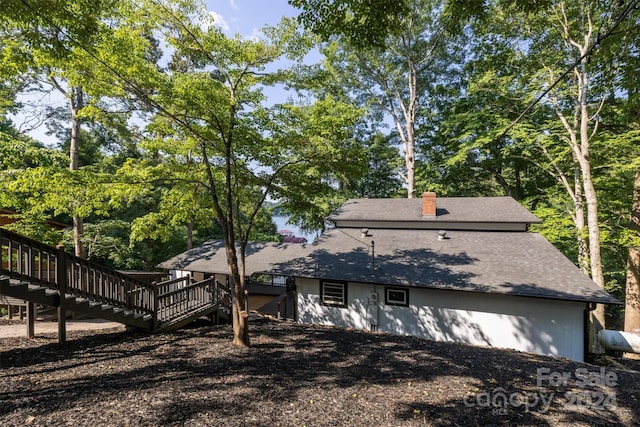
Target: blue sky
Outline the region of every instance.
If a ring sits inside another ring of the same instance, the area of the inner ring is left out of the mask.
[[[244,37],[250,37],[266,25],[274,25],[278,23],[283,16],[297,16],[298,10],[288,4],[287,0],[206,0],[207,9],[212,14],[217,25],[228,35],[232,36],[238,34]]]

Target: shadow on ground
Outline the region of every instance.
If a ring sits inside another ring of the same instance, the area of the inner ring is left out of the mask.
[[[33,340],[15,339],[0,340],[0,424],[79,425],[273,425],[424,425],[631,425],[639,418],[640,374],[591,365],[509,351],[324,327],[312,327],[257,318],[251,322],[252,348],[244,349],[231,346],[231,327],[202,324],[172,332],[153,335],[134,331],[95,335],[73,335],[68,343],[59,346],[53,337]],[[538,369],[571,375],[567,383],[551,385],[548,380],[538,381]],[[616,385],[594,383],[601,372],[616,374]],[[588,373],[594,380],[587,384],[579,379],[575,372]],[[609,396],[608,406],[598,398]],[[573,396],[581,396],[582,401],[572,401]]]

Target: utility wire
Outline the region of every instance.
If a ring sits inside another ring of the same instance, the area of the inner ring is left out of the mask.
[[[371,246],[365,242],[355,237],[341,229],[342,228],[335,227],[335,231],[336,230],[344,234],[354,240],[364,245],[369,249],[371,248]]]
[[[364,245],[370,250],[371,256],[371,268],[372,272],[375,271],[375,242],[372,240],[370,245],[363,241],[355,237],[341,229],[337,227],[335,229],[340,232],[344,234],[354,240]],[[366,232],[368,235],[368,229],[362,229],[367,231]]]
[[[613,32],[630,14],[638,5],[639,0],[635,0],[627,4],[612,26],[603,34],[598,34],[594,43],[569,67],[546,89],[520,113],[518,117],[499,134],[494,140],[498,140],[502,138],[520,122],[520,120],[563,80],[574,68],[580,64],[583,59],[592,54],[593,51],[598,48],[601,42],[610,36]],[[158,103],[149,97],[133,83],[123,76],[109,64],[102,60],[88,48],[71,36],[51,19],[37,10],[26,0],[19,1],[35,14],[48,23],[58,31],[66,36],[68,40],[89,54],[95,60],[120,79],[135,93],[143,98],[153,106],[179,123],[186,125],[186,128],[192,130],[190,125],[172,114]]]
[[[48,23],[57,31],[64,36],[74,45],[78,47],[85,52],[98,63],[104,67],[123,83],[123,89],[130,89],[131,91],[150,105],[182,125],[191,132],[196,139],[200,139],[200,135],[193,131],[192,126],[186,121],[181,119],[176,115],[170,112],[159,103],[151,98],[141,89],[137,85],[117,71],[113,66],[104,61],[96,54],[58,25],[49,17],[44,15],[30,4],[27,0],[20,0],[21,3],[44,21]]]
[[[602,35],[599,32],[595,41],[586,51],[583,55],[579,58],[568,68],[545,90],[523,110],[521,114],[493,140],[496,141],[501,139],[520,122],[521,119],[534,107],[577,66],[597,48],[598,48],[601,42],[611,35],[616,28],[621,24],[638,5],[639,0],[634,0],[628,4],[610,29],[606,33]]]

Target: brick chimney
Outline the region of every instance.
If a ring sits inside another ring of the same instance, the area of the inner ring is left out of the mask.
[[[424,192],[422,195],[422,216],[431,216],[436,217],[436,192]]]

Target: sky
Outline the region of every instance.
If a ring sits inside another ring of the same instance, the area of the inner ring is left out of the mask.
[[[261,28],[267,25],[276,25],[283,16],[298,16],[298,10],[288,4],[287,0],[206,0],[206,6],[208,11],[214,19],[214,24],[221,28],[226,35],[232,37],[238,34],[243,38],[248,39],[259,36]],[[66,106],[66,100],[55,91],[49,95],[38,95],[20,98],[21,101],[33,105],[31,110],[12,117],[14,123],[19,130],[32,129],[26,133],[46,144],[57,144],[57,138],[46,135],[46,127],[42,122],[43,106]],[[267,95],[271,97],[282,98],[275,92]],[[285,99],[279,99],[275,102],[283,101]]]
[[[228,37],[240,34],[242,38],[252,38],[259,35],[260,29],[267,25],[276,25],[283,16],[297,16],[298,11],[288,4],[287,0],[206,0],[208,12],[214,17],[214,25],[218,25]],[[274,217],[278,230],[285,229],[292,231],[295,235],[305,237],[310,243],[317,237],[316,233],[304,233],[297,226],[287,223],[288,219],[284,217]],[[266,93],[271,98],[275,94]],[[275,98],[279,98],[276,93]]]
[[[255,35],[260,29],[266,25],[276,25],[283,16],[297,16],[298,10],[288,4],[287,0],[206,0],[207,8],[214,18],[214,21],[227,35],[232,36],[239,34],[245,38],[249,38]]]

